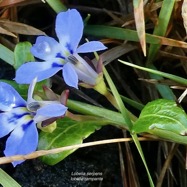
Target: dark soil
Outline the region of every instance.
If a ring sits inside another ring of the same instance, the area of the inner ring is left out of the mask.
[[[122,187],[122,181],[120,172],[119,153],[117,144],[108,144],[99,146],[80,149],[75,152],[64,160],[57,164],[53,166],[49,166],[44,164],[38,159],[28,160],[14,168],[13,168],[11,164],[3,165],[3,169],[13,177],[21,186],[26,187],[72,187],[80,187],[96,187],[100,186],[103,187],[107,186],[108,187],[113,186],[118,187]],[[119,137],[120,133],[121,135],[120,130],[110,126],[103,128],[89,137],[86,141],[91,141]],[[80,177],[86,177],[81,181]],[[95,179],[97,181],[91,181]]]

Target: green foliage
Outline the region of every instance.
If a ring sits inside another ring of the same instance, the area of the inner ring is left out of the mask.
[[[66,11],[67,9],[65,5],[64,5],[62,1],[58,0],[53,1],[55,0],[46,0],[46,1],[56,13],[58,13],[62,11]]]
[[[45,149],[46,150],[50,149],[55,148],[73,145],[80,144],[84,141],[82,140],[86,138],[93,133],[104,125],[109,124],[107,123],[109,122],[100,120],[101,121],[74,121],[68,118],[63,118],[62,120],[58,120],[57,123],[57,127],[52,133],[48,133],[42,132],[40,134],[38,149],[41,150]],[[59,162],[69,155],[75,151],[76,150],[68,150],[57,154],[44,156],[42,157],[42,161],[50,165],[53,165]]]
[[[183,109],[177,106],[177,105],[174,101],[163,99],[158,99],[147,104],[143,110],[142,111],[137,121],[134,123],[133,130],[136,133],[140,133],[147,132],[160,137],[167,140],[179,143],[186,144],[187,144],[187,116]]]
[[[164,0],[161,8],[158,20],[158,24],[155,26],[153,34],[155,35],[164,36],[166,33],[167,29],[171,16],[172,12],[175,2],[175,0],[169,0],[171,1],[165,0]],[[148,57],[148,63],[152,63],[160,47],[160,45],[152,45],[154,44],[150,45]]]
[[[167,78],[183,85],[187,85],[187,79],[182,77],[181,77],[171,74],[163,72],[149,68],[142,67],[131,63],[124,61],[120,60],[118,61],[124,64],[132,67],[135,68],[151,73],[157,75]]]
[[[171,1],[164,0],[160,11],[158,20],[153,32],[154,35],[165,36],[167,31],[168,26],[174,6],[175,2],[175,0],[169,0]],[[156,44],[151,44],[149,48],[148,59],[147,57],[147,62],[146,66],[149,67],[151,66],[152,69],[157,69],[155,68],[157,67],[153,66],[153,62],[158,52],[161,45],[160,44],[154,45]],[[163,98],[170,99],[174,99],[175,97],[172,91],[168,86],[164,85],[156,85],[157,89]],[[149,74],[151,75],[149,76],[153,79],[159,80],[163,78],[162,77],[158,75]]]
[[[139,42],[139,38],[137,32],[138,31],[133,30],[116,27],[111,26],[99,25],[86,25],[85,30],[84,28],[84,33],[88,35],[93,35],[93,36],[109,38],[123,40],[138,42]],[[179,41],[172,39],[154,35],[147,33],[146,34],[146,43],[155,44],[160,44],[187,48],[187,44],[185,42]]]
[[[27,42],[21,42],[17,44],[14,51],[14,57],[15,61],[13,65],[14,68],[17,69],[24,63],[32,61],[36,61],[35,60],[33,56],[30,51],[31,46],[32,47],[31,43]]]
[[[132,122],[129,116],[129,115],[128,111],[124,105],[120,96],[117,90],[115,85],[112,80],[105,68],[103,68],[103,71],[107,81],[113,94],[115,98],[120,111],[124,119],[125,123],[127,126],[129,131],[131,132],[132,124]]]
[[[155,85],[157,89],[162,97],[163,98],[171,100],[175,100],[175,96],[174,94],[168,85],[158,84]],[[155,74],[150,73],[150,78],[153,79],[158,80],[158,81],[163,79],[163,77],[155,73]],[[150,69],[156,72],[160,72],[158,71],[157,71],[155,66],[151,65]],[[174,75],[170,75],[171,79],[174,78],[175,76]],[[176,77],[177,78],[181,79],[181,77]],[[162,72],[161,73],[162,75]]]
[[[104,118],[105,120],[110,121],[110,124],[112,124],[117,127],[124,129],[127,129],[127,126],[123,117],[121,114],[121,113],[106,109],[107,108],[103,108],[95,106],[85,103],[77,101],[75,101],[68,99],[67,104],[68,108],[76,112],[78,112],[82,114],[90,115]]]
[[[0,59],[4,60],[5,62],[12,66],[13,66],[14,62],[14,54],[11,50],[4,46],[5,45],[0,44]]]
[[[123,103],[121,98],[118,92],[116,87],[108,73],[104,67],[103,71],[107,81],[109,85],[116,100],[117,104],[126,124],[128,127],[128,129],[131,133],[132,131],[133,124],[132,122],[129,114],[128,111]],[[154,185],[146,162],[144,156],[140,143],[136,135],[135,134],[131,134],[131,135],[138,150],[143,162],[148,175],[149,180],[150,184],[151,187],[154,187]]]
[[[4,187],[21,187],[21,185],[20,185],[10,176],[4,171],[1,169],[0,170],[0,184]]]
[[[138,139],[137,134],[149,133],[159,138],[164,140],[187,145],[187,116],[183,109],[177,105],[173,100],[177,98],[168,86],[157,84],[155,85],[161,97],[166,98],[171,100],[161,99],[153,100],[158,97],[154,97],[150,98],[154,101],[148,103],[145,107],[141,104],[132,99],[119,95],[118,88],[115,84],[116,79],[103,68],[105,77],[112,93],[110,99],[115,102],[111,102],[118,112],[102,107],[95,106],[81,102],[70,100],[66,101],[68,109],[80,114],[81,121],[77,121],[67,118],[57,119],[57,128],[51,132],[40,131],[38,150],[47,150],[66,146],[70,146],[82,143],[84,139],[104,125],[112,125],[118,128],[124,129],[130,132],[133,140],[139,152],[149,177],[150,186],[154,186],[140,143]],[[162,1],[151,1],[153,2],[149,9],[149,2],[144,2],[144,15],[149,17],[145,17],[146,28],[151,29],[153,34],[145,33],[146,42],[148,51],[148,57],[139,58],[141,53],[139,53],[137,45],[140,40],[133,24],[136,19],[132,18],[126,19],[126,15],[116,14],[111,11],[113,16],[110,23],[107,18],[106,24],[100,23],[103,21],[97,22],[102,25],[89,25],[89,15],[86,19],[85,34],[103,39],[108,38],[104,42],[112,43],[109,47],[123,43],[122,47],[127,48],[124,41],[131,41],[132,46],[135,46],[135,51],[130,52],[125,59],[129,59],[132,63],[119,60],[123,64],[148,72],[149,76],[145,75],[145,77],[137,74],[140,78],[160,80],[166,78],[175,82],[187,86],[187,79],[168,73],[158,71],[153,64],[157,58],[160,64],[156,67],[164,67],[165,63],[161,64],[162,60],[157,54],[160,54],[159,50],[162,45],[167,45],[166,49],[163,47],[161,52],[170,52],[170,56],[174,52],[174,58],[179,57],[181,65],[183,59],[186,60],[174,47],[185,48],[187,48],[187,44],[182,39],[184,35],[177,30],[177,24],[173,27],[177,7],[180,4],[174,0],[164,0]],[[29,42],[20,42],[15,47],[14,52],[0,44],[0,58],[15,68],[16,71],[23,63],[36,60],[30,52],[31,45]],[[76,150],[75,149],[62,152],[57,154],[44,156],[40,159],[49,165],[53,165],[61,161]],[[50,0],[45,0],[48,4],[56,13],[67,10],[66,6],[59,0],[54,1]],[[19,85],[13,81],[5,80],[0,80],[11,84],[26,100],[27,96],[28,85]],[[0,169],[0,184],[6,187],[18,185]],[[142,111],[138,119],[132,112],[134,112],[125,107],[124,102]],[[43,84],[49,85],[49,80],[38,83],[35,89],[35,93],[39,93]],[[138,89],[132,90],[133,94],[139,99],[139,92],[142,88],[137,84]],[[134,9],[137,8],[142,1],[138,0],[133,0]],[[121,27],[122,23],[129,22],[126,28]],[[113,60],[121,56],[116,57],[112,50],[110,55],[114,55]],[[119,78],[122,78],[124,72],[120,72]],[[170,22],[172,28],[167,29]],[[177,39],[175,32],[180,36]],[[116,63],[114,68],[119,69]],[[122,21],[121,26],[117,21]],[[149,98],[142,101],[143,104]],[[84,115],[90,115],[87,119]],[[139,21],[141,26],[144,22]],[[112,26],[105,25],[111,23]],[[171,31],[174,27],[176,30]],[[104,57],[105,53],[101,55]],[[100,89],[100,95],[102,93]],[[140,64],[141,66],[135,65]],[[131,87],[130,83],[128,86]],[[89,8],[87,12],[89,13]]]

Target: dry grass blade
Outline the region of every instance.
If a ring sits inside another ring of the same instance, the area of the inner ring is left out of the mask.
[[[114,20],[114,22],[120,25],[123,25],[124,21],[123,23],[123,20],[115,15],[110,11],[106,9],[102,9]]]
[[[0,26],[0,34],[3,34],[8,35],[14,37],[18,37],[16,35],[11,32],[9,32],[9,31],[5,29]]]
[[[121,170],[122,183],[123,187],[127,187],[128,186],[126,173],[125,170],[125,166],[123,156],[122,149],[120,143],[118,143],[119,153],[120,166]]]
[[[130,185],[128,186],[133,187],[139,187],[140,185],[138,177],[137,170],[136,170],[134,161],[130,147],[128,143],[129,142],[125,142],[126,148],[127,159],[128,165],[128,173],[130,181],[129,180]]]
[[[151,36],[155,36],[153,37],[160,39],[160,43],[159,44],[163,45],[172,46],[176,47],[187,48],[187,46],[186,42],[181,41],[169,38],[159,36],[153,35]]]
[[[18,155],[7,157],[0,157],[0,164],[4,164],[13,162],[14,161],[22,160],[33,159],[42,156],[50,154],[56,154],[65,151],[75,149],[86,147],[100,145],[114,143],[123,142],[132,141],[132,138],[120,138],[118,139],[113,139],[97,141],[86,143],[80,144],[69,146],[58,148],[53,149],[49,150],[42,150],[36,151],[30,154],[24,155]],[[140,139],[139,137],[139,141],[146,141],[151,139],[141,137]]]
[[[129,44],[126,43],[126,44],[119,45],[109,50],[108,50],[100,55],[100,57],[102,60],[104,64],[105,65],[106,65],[123,55],[129,53],[129,52],[134,50],[138,48],[137,47],[133,45]],[[98,63],[96,58],[95,60],[94,58],[93,63],[96,65]]]
[[[0,6],[1,8],[13,6],[18,5],[26,5],[30,4],[39,3],[42,1],[40,0],[31,0],[33,1],[27,0],[1,0],[0,2]]]
[[[187,93],[187,89],[185,89],[185,90],[178,99],[178,103],[181,103],[184,98],[186,97]]]
[[[18,33],[18,34],[31,35],[44,35],[46,34],[42,31],[31,26],[21,23],[5,20],[0,20],[0,23],[1,27],[2,27],[7,30],[11,32]]]
[[[139,39],[140,39],[140,43],[145,57],[146,55],[146,45],[145,32],[145,28],[144,13],[143,0],[133,0],[134,8],[134,14],[136,27]]]
[[[156,187],[161,187],[163,182],[164,177],[167,170],[170,166],[171,161],[174,155],[175,154],[178,147],[178,144],[173,144],[173,145],[164,164],[158,179],[157,182],[157,183]]]
[[[140,185],[138,176],[137,171],[135,165],[134,158],[132,154],[131,148],[129,144],[129,142],[125,142],[126,159],[127,165],[127,169],[129,181],[129,187],[139,187]],[[126,137],[127,136],[125,131],[123,131],[124,137]]]
[[[172,59],[178,59],[183,60],[187,60],[187,57],[183,55],[179,55],[174,53],[163,51],[159,51],[159,55],[161,55],[161,57],[168,57]]]

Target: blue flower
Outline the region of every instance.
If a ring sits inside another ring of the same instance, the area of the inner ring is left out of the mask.
[[[107,48],[99,41],[94,41],[88,42],[78,47],[80,41],[83,34],[83,21],[80,15],[76,9],[72,9],[65,12],[62,12],[57,15],[56,21],[56,25],[55,29],[59,42],[52,38],[47,36],[39,36],[31,49],[31,53],[36,57],[44,61],[42,62],[29,62],[23,65],[17,70],[15,79],[18,83],[23,84],[28,84],[32,81],[34,77],[38,77],[38,81],[41,81],[50,77],[57,73],[58,71],[62,70],[62,74],[65,81],[67,85],[77,88],[78,86],[78,80],[80,80],[91,85],[95,84],[96,79],[98,75],[88,64],[85,60],[78,55],[78,53],[85,53],[99,51]]]
[[[64,115],[67,109],[64,105],[57,101],[41,101],[39,102],[33,99],[32,100],[32,96],[36,80],[30,85],[28,95],[28,101],[26,102],[18,93],[13,87],[6,83],[0,81],[0,138],[10,134],[6,142],[6,146],[4,152],[5,156],[10,156],[22,154],[28,154],[36,150],[38,143],[38,133],[36,123],[38,123],[54,117],[59,117]],[[12,164],[15,166],[23,162],[24,161],[14,161]]]

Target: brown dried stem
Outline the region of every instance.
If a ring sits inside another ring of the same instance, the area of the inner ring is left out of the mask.
[[[112,139],[97,141],[91,142],[80,144],[68,146],[64,147],[56,148],[49,150],[42,150],[36,151],[30,154],[24,155],[18,155],[7,157],[0,157],[0,164],[4,164],[14,162],[12,161],[24,160],[33,159],[42,156],[52,154],[56,154],[65,151],[75,149],[86,147],[98,145],[114,143],[123,142],[132,141],[132,138],[120,138],[118,139]],[[140,137],[139,140],[141,141],[145,141],[150,140],[150,139],[142,137]]]

